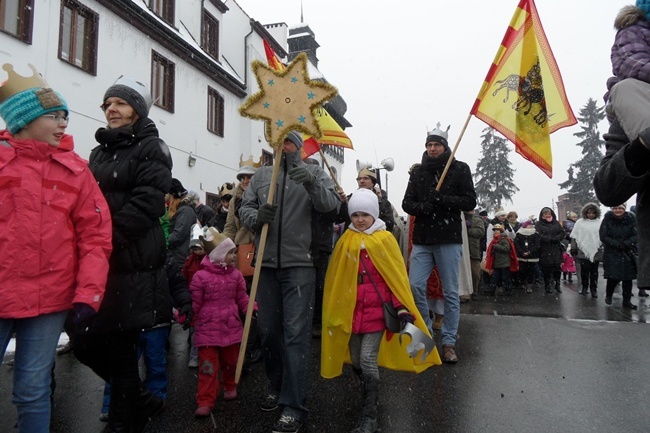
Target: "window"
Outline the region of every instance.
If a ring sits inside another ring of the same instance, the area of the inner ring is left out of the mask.
[[[63,60],[96,76],[97,50],[98,26],[99,17],[98,14],[79,3],[75,0],[62,0],[61,7],[59,51],[58,55],[59,59]]]
[[[214,89],[208,86],[208,122],[207,129],[221,137],[224,137],[224,98]]]
[[[174,0],[149,0],[149,7],[154,13],[165,21],[173,26],[174,24]]]
[[[216,18],[206,11],[204,9],[203,14],[203,26],[201,46],[209,55],[218,60],[219,48],[218,44],[219,42],[219,23]]]
[[[151,80],[152,86],[152,95],[154,104],[170,112],[174,112],[175,69],[175,64],[153,50],[152,55],[152,76]]]
[[[33,16],[33,0],[0,0],[0,30],[13,36],[26,43],[31,44]]]

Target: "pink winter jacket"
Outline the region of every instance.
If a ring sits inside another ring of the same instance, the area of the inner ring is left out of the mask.
[[[203,268],[195,273],[190,285],[190,290],[194,315],[194,343],[195,347],[208,346],[226,347],[241,342],[243,330],[243,326],[240,314],[246,314],[249,297],[246,292],[245,280],[240,271],[233,267],[225,267],[212,263],[206,255],[201,264]]]
[[[73,137],[65,134],[59,148],[33,140],[17,140],[6,131],[0,131],[0,255],[0,318],[27,318],[71,309],[74,303],[85,303],[98,310],[104,294],[108,271],[108,262],[112,247],[112,231],[110,211],[102,193],[86,162],[73,151]]]
[[[365,249],[360,254],[359,273],[356,302],[353,318],[352,327],[352,333],[356,334],[378,332],[386,330],[383,309],[383,302],[391,302],[396,309],[405,308],[393,294],[381,275],[375,267],[368,255]],[[373,285],[372,281],[382,295],[380,300],[377,291]]]

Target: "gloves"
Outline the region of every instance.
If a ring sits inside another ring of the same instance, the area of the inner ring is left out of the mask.
[[[621,241],[617,246],[617,249],[621,250],[625,250],[629,248],[628,247],[625,243]]]
[[[194,315],[191,303],[186,303],[180,308],[178,312],[179,322],[183,324],[183,329],[186,330],[189,328],[192,321]]]
[[[91,318],[96,315],[96,311],[92,307],[87,304],[83,303],[74,303],[72,313],[72,320],[74,328],[75,333],[79,333],[84,332],[87,328],[88,323]]]
[[[442,193],[436,189],[435,188],[431,188],[429,192],[429,200],[431,200],[435,203],[440,203],[442,202],[444,197]]]
[[[298,184],[308,185],[314,182],[314,176],[304,167],[294,167],[287,172],[291,180]]]
[[[578,254],[578,250],[576,249],[572,249],[570,252],[571,256],[576,257]]]
[[[434,205],[430,202],[425,202],[420,204],[421,208],[421,214],[424,215],[432,215],[435,209]]]
[[[277,210],[277,205],[272,205],[265,203],[258,209],[257,218],[257,223],[261,225],[265,224],[269,224],[274,221]]]
[[[398,317],[400,324],[400,328],[403,329],[405,328],[407,323],[413,324],[415,319],[415,318],[412,314],[407,311],[406,311],[399,313]]]

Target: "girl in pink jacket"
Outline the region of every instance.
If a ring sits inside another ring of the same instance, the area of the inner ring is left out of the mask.
[[[245,314],[249,300],[246,290],[246,283],[240,271],[236,269],[236,247],[232,240],[211,227],[207,238],[200,237],[206,254],[202,262],[203,269],[195,273],[190,285],[190,289],[194,314],[194,345],[198,348],[199,364],[199,379],[196,399],[198,408],[195,412],[195,417],[208,417],[214,407],[219,393],[219,371],[221,371],[225,400],[234,400],[237,396],[235,377],[236,365],[243,332],[243,326],[240,314]]]

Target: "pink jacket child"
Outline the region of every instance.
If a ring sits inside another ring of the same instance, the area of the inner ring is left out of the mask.
[[[563,273],[575,273],[576,271],[575,263],[574,259],[569,253],[565,251],[563,254],[563,262],[561,266],[561,269]]]
[[[200,239],[207,254],[201,263],[204,268],[196,272],[191,282],[190,289],[194,314],[194,345],[198,348],[199,364],[199,379],[196,399],[198,407],[194,415],[198,417],[208,417],[214,407],[219,393],[219,373],[221,369],[225,401],[237,398],[235,372],[243,330],[243,326],[240,314],[245,314],[249,300],[243,275],[236,268],[236,247],[232,240],[211,227],[208,236]]]

